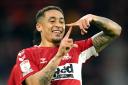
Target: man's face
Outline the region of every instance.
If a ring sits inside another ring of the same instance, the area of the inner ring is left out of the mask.
[[[59,11],[57,10],[49,10],[45,12],[43,17],[41,21],[42,26],[41,30],[41,34],[42,38],[44,38],[48,41],[54,43],[59,43],[63,37],[65,32],[65,23],[63,14]]]

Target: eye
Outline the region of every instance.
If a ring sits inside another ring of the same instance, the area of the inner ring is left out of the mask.
[[[51,19],[50,17],[48,21],[51,23],[52,23],[56,22],[56,20],[53,16]]]
[[[59,21],[62,25],[63,24],[65,23],[64,18],[60,18]]]
[[[54,21],[56,20],[51,20],[50,22],[51,24],[56,22]]]
[[[60,21],[61,24],[64,24],[64,21]]]
[[[50,22],[55,22],[55,20],[51,20]]]
[[[62,24],[64,24],[64,22],[59,22]]]

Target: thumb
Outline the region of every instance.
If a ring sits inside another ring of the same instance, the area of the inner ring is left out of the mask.
[[[67,24],[65,25],[69,27],[73,26],[73,23],[69,24]]]
[[[76,22],[68,24],[65,25],[69,27],[72,26],[73,27],[74,26],[78,26],[80,25]]]
[[[77,44],[73,44],[73,47],[77,48],[79,46]]]

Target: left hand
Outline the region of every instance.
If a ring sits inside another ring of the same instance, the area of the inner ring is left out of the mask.
[[[92,14],[88,14],[84,16],[77,21],[73,23],[67,24],[65,25],[68,26],[73,26],[71,27],[75,26],[79,26],[81,31],[82,36],[83,35],[87,33],[87,29],[91,26],[90,25],[91,20],[92,22],[93,16]]]

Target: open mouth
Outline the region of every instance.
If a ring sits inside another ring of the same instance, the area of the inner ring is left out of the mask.
[[[52,32],[61,34],[63,32],[60,30],[52,30]]]
[[[63,32],[63,28],[61,28],[54,26],[51,31],[54,33],[61,34]]]

